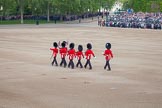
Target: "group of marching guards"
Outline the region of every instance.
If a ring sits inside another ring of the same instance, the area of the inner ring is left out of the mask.
[[[83,67],[81,60],[83,58],[87,59],[86,60],[86,64],[85,62],[84,69],[85,67],[86,69],[88,64],[89,66],[90,71],[92,68],[91,62],[90,61],[92,56],[95,57],[95,55],[93,51],[92,50],[92,44],[90,43],[87,44],[87,49],[84,54],[83,51],[83,47],[82,45],[78,45],[78,51],[75,51],[74,46],[75,48],[75,44],[74,43],[70,43],[69,45],[69,49],[67,48],[68,42],[64,41],[62,43],[58,42],[60,43],[54,42],[53,44],[53,48],[50,48],[51,51],[53,51],[52,58],[53,56],[53,60],[51,64],[56,66],[58,66],[58,63],[56,58],[58,53],[60,54],[61,58],[60,66],[64,66],[65,69],[67,67],[66,56],[69,58],[68,68],[70,68],[74,69],[75,66],[73,60],[75,58],[77,58],[78,62],[77,61],[76,67],[80,66],[80,68],[84,68]],[[113,59],[113,55],[111,50],[109,49],[111,49],[111,45],[110,43],[106,43],[105,48],[106,46],[106,49],[103,54],[104,55],[106,60],[106,65],[105,63],[104,69],[106,69],[108,67],[109,72],[111,69],[110,64],[109,62],[112,57]]]

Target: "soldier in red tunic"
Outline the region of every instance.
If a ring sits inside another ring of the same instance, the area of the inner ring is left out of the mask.
[[[61,45],[62,47],[61,46],[60,51],[61,59],[62,59],[60,65],[61,67],[62,65],[63,63],[65,68],[67,65],[65,58],[67,53],[67,48],[65,47],[65,43],[63,41]]]
[[[58,53],[58,47],[57,49],[58,45],[55,41],[53,44],[54,47],[49,49],[53,51],[53,58],[54,58],[51,64],[52,64],[53,67],[54,64],[54,62],[57,67],[58,65],[56,58]],[[51,55],[51,57],[52,57],[52,56]]]
[[[92,69],[92,66],[90,60],[92,55],[94,58],[95,56],[92,50],[91,51],[92,47],[92,46],[89,42],[87,45],[87,49],[85,53],[86,58],[87,60],[85,65],[84,66],[85,69],[89,63],[89,69]]]
[[[81,62],[81,58],[83,57],[84,59],[83,51],[82,53],[83,49],[83,46],[82,45],[78,45],[78,52],[77,50],[76,54],[78,61],[76,65],[77,68],[79,64],[81,69],[82,67],[83,69],[83,66]]]
[[[74,43],[70,43],[70,46],[69,44],[70,49],[68,50],[69,62],[68,66],[70,69],[70,65],[73,70],[74,68],[74,64],[73,59],[75,56],[75,54]]]
[[[59,41],[58,43],[58,47],[61,48],[63,46],[61,44],[64,43],[65,45],[66,50],[67,49],[68,41],[62,41],[62,43]]]
[[[109,62],[112,57],[113,59],[113,55],[111,49],[110,51],[111,47],[111,44],[110,43],[106,43],[105,47],[107,48],[104,53],[103,56],[104,54],[106,61],[106,63],[104,67],[105,70],[108,65],[108,70],[110,71],[111,70],[110,63]]]

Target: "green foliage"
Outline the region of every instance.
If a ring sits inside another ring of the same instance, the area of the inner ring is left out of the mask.
[[[109,9],[112,7],[116,0],[0,0],[0,6],[3,6],[3,14],[4,16],[9,15],[16,15],[20,14],[20,11],[24,11],[24,14],[29,15],[36,15],[34,14],[41,15],[45,15],[47,14],[47,10],[49,10],[49,13],[54,14],[60,14],[64,15],[75,14],[80,14],[85,13],[89,10],[88,9],[90,10],[88,11],[93,13],[98,11],[101,7]],[[23,8],[23,10],[21,10],[21,5]]]
[[[3,6],[3,10],[0,11],[2,16],[17,15],[21,15],[21,23],[25,23],[23,21],[23,15],[35,15],[37,16],[42,15],[47,16],[47,22],[49,22],[50,21],[49,16],[52,15],[58,15],[62,16],[67,15],[65,16],[72,15],[79,15],[89,13],[95,13],[102,8],[103,9],[110,9],[117,0],[0,0],[0,6]]]
[[[142,11],[143,12],[162,12],[162,1],[160,0],[121,0],[122,3],[123,1],[123,8],[126,9],[131,8],[136,12]]]

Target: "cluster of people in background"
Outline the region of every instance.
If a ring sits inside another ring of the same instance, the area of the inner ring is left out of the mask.
[[[62,43],[58,42],[60,43],[54,42],[53,44],[53,48],[50,48],[51,51],[53,51],[52,58],[53,56],[52,66],[55,66],[53,65],[57,66],[61,65],[60,66],[62,67],[62,65],[65,69],[68,65],[68,68],[74,69],[75,66],[78,67],[83,68],[83,66],[81,60],[83,58],[87,59],[86,60],[86,64],[85,62],[84,68],[87,68],[88,65],[90,70],[92,69],[92,65],[90,60],[91,60],[92,57],[95,57],[95,55],[92,49],[92,44],[90,43],[87,44],[87,49],[84,54],[83,51],[83,47],[82,45],[78,45],[78,49],[76,52],[74,48],[75,46],[74,42],[69,44],[69,49],[67,48],[68,42],[64,41]],[[105,70],[108,66],[108,70],[111,70],[110,64],[109,62],[112,57],[113,59],[113,55],[111,50],[109,49],[111,49],[111,45],[110,43],[106,43],[105,48],[106,46],[106,49],[104,53],[102,54],[105,56],[106,62],[104,68]],[[61,61],[60,64],[58,65],[57,58],[58,53],[59,53],[61,57]],[[76,66],[74,63],[74,58],[78,58],[76,59],[78,60]],[[67,56],[69,60],[69,62],[67,65],[66,58]]]
[[[130,28],[137,28],[152,29],[162,29],[162,13],[142,13],[144,12],[132,13],[130,14],[126,12],[125,13],[114,15],[107,16],[106,22],[104,19],[104,24],[100,25],[100,26],[104,25],[108,27],[115,27]]]

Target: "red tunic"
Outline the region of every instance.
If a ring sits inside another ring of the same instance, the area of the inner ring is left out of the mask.
[[[85,53],[86,59],[89,60],[90,60],[92,55],[95,56],[92,50],[88,49]]]
[[[81,61],[82,56],[83,58],[84,56],[82,51],[78,51],[77,50],[76,55],[79,61],[80,59]]]
[[[106,60],[111,60],[109,59],[113,58],[113,55],[111,50],[107,49],[108,50],[105,50],[104,54],[102,55],[104,55]]]
[[[64,48],[60,48],[60,52],[61,58],[65,58],[67,52],[67,48],[66,47]]]
[[[58,53],[58,49],[56,48],[51,48],[49,49],[53,51],[53,56],[56,57]]]
[[[68,52],[69,60],[73,60],[73,59],[75,56],[75,50],[74,49],[70,49]]]

